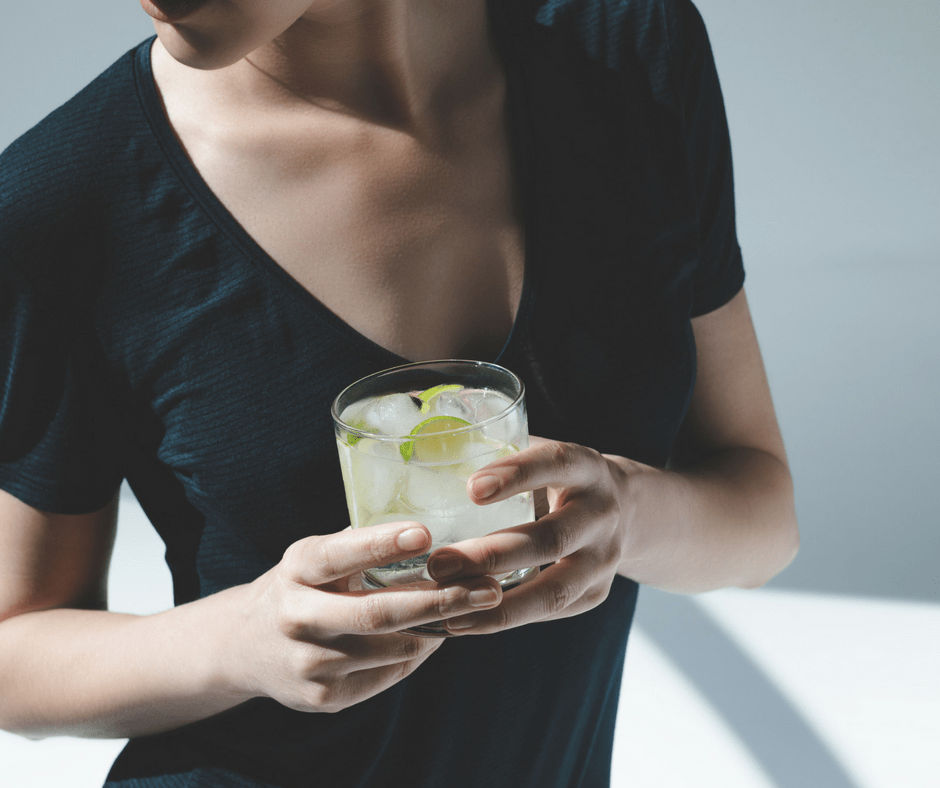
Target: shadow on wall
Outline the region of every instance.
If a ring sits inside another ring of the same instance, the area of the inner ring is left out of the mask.
[[[708,26],[724,94],[734,153],[738,229],[748,275],[748,292],[796,484],[802,547],[795,564],[770,584],[770,588],[940,603],[940,501],[936,448],[940,443],[940,314],[935,303],[940,292],[940,148],[937,144],[940,105],[935,96],[940,70],[936,5],[915,0],[755,3],[742,0],[695,0]]]
[[[940,495],[937,491],[935,446],[940,445],[940,370],[934,357],[940,340],[935,302],[940,289],[940,267],[929,260],[912,259],[893,265],[858,262],[803,270],[796,276],[782,266],[750,276],[748,291],[793,472],[802,545],[795,562],[768,585],[774,589],[940,603]],[[800,711],[693,598],[643,588],[640,595],[635,623],[708,700],[779,788],[858,788]]]
[[[797,277],[782,267],[755,275],[749,293],[795,483],[802,546],[795,562],[769,584],[770,588],[940,603],[940,494],[936,483],[937,469],[936,448],[940,443],[940,370],[935,352],[940,340],[935,297],[940,291],[940,267],[930,255],[921,258],[853,260],[844,264],[803,270]]]
[[[643,588],[635,624],[653,641],[702,693],[727,722],[776,786],[780,788],[806,788],[810,786],[824,786],[828,788],[859,788],[801,714],[764,673],[722,630],[703,609],[690,598]]]

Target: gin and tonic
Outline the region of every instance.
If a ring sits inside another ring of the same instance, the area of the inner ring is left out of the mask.
[[[372,375],[351,385],[334,401],[333,412],[338,447],[351,523],[356,528],[404,520],[416,520],[427,527],[433,538],[431,550],[534,520],[534,506],[531,492],[483,506],[472,503],[466,491],[467,478],[490,463],[529,446],[523,384],[510,371],[484,362],[442,361],[406,365]],[[374,589],[430,579],[425,567],[430,553],[363,572],[363,584]],[[522,569],[496,577],[504,587],[518,583],[535,570]],[[444,634],[439,624],[416,629],[420,634]]]

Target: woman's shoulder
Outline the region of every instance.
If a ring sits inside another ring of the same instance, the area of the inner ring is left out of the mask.
[[[511,0],[512,5],[520,12],[534,15],[543,24],[550,24],[556,20],[579,20],[581,24],[599,29],[624,25],[635,28],[639,34],[654,32],[663,25],[673,24],[699,15],[693,0]]]
[[[0,209],[8,226],[9,211],[22,203],[28,196],[60,193],[71,189],[88,188],[107,170],[120,165],[116,155],[138,128],[142,116],[136,96],[136,83],[134,71],[136,48],[124,55],[73,97],[57,108],[8,146],[0,155]]]
[[[661,77],[685,58],[684,54],[698,45],[706,34],[702,18],[692,0],[515,0],[514,7],[533,26],[556,33],[587,54],[590,59],[616,71],[636,68],[638,64]]]
[[[149,129],[138,95],[135,60],[143,43],[125,54],[68,101],[59,106],[0,153],[0,247],[6,260],[31,276],[80,258],[82,251],[99,241],[102,215],[122,198],[120,192],[140,148],[141,139]]]
[[[136,90],[135,77],[135,61],[139,49],[149,42],[144,42],[122,56],[75,95],[55,109],[6,148],[0,156],[5,178],[12,163],[22,163],[25,159],[60,153],[64,154],[81,148],[83,143],[103,143],[130,107]]]

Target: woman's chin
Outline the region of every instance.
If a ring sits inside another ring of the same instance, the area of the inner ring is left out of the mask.
[[[192,68],[202,70],[214,70],[226,67],[240,60],[250,52],[252,47],[243,47],[223,36],[208,36],[181,25],[164,23],[155,21],[155,26],[158,38],[170,56],[179,63]]]

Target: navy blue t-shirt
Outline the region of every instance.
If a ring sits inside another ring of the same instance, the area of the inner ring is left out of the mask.
[[[404,361],[346,325],[278,266],[228,213],[188,161],[161,109],[150,69],[148,40],[3,152],[0,163],[0,487],[40,510],[85,513],[106,505],[125,478],[166,545],[178,604],[254,579],[278,562],[287,546],[303,537],[340,530],[349,524],[328,406],[339,391],[357,378]],[[735,230],[730,147],[720,90],[703,22],[689,0],[494,0],[489,3],[492,34],[506,72],[513,161],[523,207],[526,257],[522,298],[512,333],[496,359],[524,379],[532,434],[575,442],[658,466],[665,465],[689,404],[695,377],[695,351],[690,318],[717,309],[740,291],[744,276]],[[607,786],[623,659],[637,593],[637,584],[618,576],[605,603],[582,615],[493,635],[451,639],[411,676],[378,696],[336,714],[302,714],[263,698],[168,734],[131,740],[108,778],[114,786],[375,786]]]

